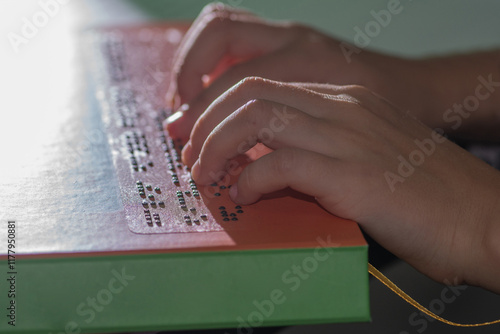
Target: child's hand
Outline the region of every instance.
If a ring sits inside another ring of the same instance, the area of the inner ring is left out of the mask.
[[[292,81],[343,84],[361,84],[386,97],[407,110],[411,107],[412,113],[419,114],[419,107],[425,102],[420,97],[424,93],[428,86],[418,62],[378,54],[365,50],[359,50],[344,42],[340,42],[310,28],[287,22],[269,22],[248,12],[218,4],[211,4],[206,7],[195,21],[183,40],[174,60],[171,84],[167,96],[170,101],[177,100],[176,104],[190,104],[183,111],[184,116],[175,123],[167,126],[172,136],[187,139],[195,121],[214,99],[245,77],[256,76],[287,82]],[[202,79],[208,75],[208,82],[204,84]]]
[[[197,120],[188,143],[183,150],[183,160],[192,167],[193,178],[200,184],[209,184],[215,181],[211,175],[220,175],[230,159],[260,142],[273,150],[245,168],[230,193],[235,202],[246,204],[254,203],[264,194],[288,187],[315,197],[322,206],[333,214],[357,221],[367,233],[389,250],[437,281],[462,282],[482,286],[500,292],[498,238],[500,230],[498,209],[500,178],[497,171],[395,107],[379,96],[360,86],[344,86],[282,83],[259,78],[247,78],[218,97]]]

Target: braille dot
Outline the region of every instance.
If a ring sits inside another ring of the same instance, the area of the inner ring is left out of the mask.
[[[139,181],[136,181],[137,186],[138,185],[142,185],[142,182],[138,180]]]
[[[231,213],[230,215],[231,217],[235,217],[237,215],[235,213]]]
[[[140,165],[140,168],[144,171],[146,171],[146,166],[142,165]]]
[[[152,194],[148,194],[148,198],[151,200],[155,199],[154,198],[154,195]]]
[[[244,213],[244,211],[242,210],[237,210],[237,213]]]
[[[235,217],[231,219],[233,220],[231,221],[237,221],[239,219]]]
[[[148,206],[148,202],[145,200],[143,200],[142,205],[146,207]]]
[[[148,164],[150,167],[153,167],[153,162],[151,161],[149,161]]]
[[[164,207],[165,205],[166,204],[162,201],[159,201],[158,204],[159,206]]]
[[[194,219],[193,222],[197,224],[199,224],[199,220],[198,219]]]
[[[187,195],[190,195],[191,194],[190,191],[185,191],[186,196]]]
[[[205,221],[207,219],[207,215],[206,214],[202,214],[201,216],[200,214],[200,218],[204,219]]]
[[[141,191],[140,190],[139,194],[141,197],[145,197],[145,192]]]
[[[217,197],[222,196],[220,195],[222,194],[218,193],[213,194]]]
[[[191,213],[192,212],[195,212],[197,210],[194,208],[190,208]]]
[[[223,221],[229,221],[229,218],[223,218]]]
[[[221,211],[221,214],[227,214],[227,211]]]
[[[158,193],[162,192],[161,191],[159,187],[155,187],[154,190]]]
[[[220,210],[225,210],[225,207],[224,206],[220,206],[219,209]]]
[[[226,189],[226,186],[220,186],[220,189]]]
[[[145,186],[147,187],[146,188],[149,190],[153,189],[151,188],[153,187],[149,184]]]
[[[157,202],[153,201],[150,203],[152,207],[156,207],[156,203]]]
[[[235,209],[239,209],[243,208],[239,205],[235,206]]]
[[[217,186],[217,183],[213,183],[211,184],[209,185],[213,187]]]

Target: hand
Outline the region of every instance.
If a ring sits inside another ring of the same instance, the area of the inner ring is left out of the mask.
[[[173,75],[167,96],[169,101],[177,100],[177,105],[185,104],[181,109],[182,117],[174,116],[177,121],[166,126],[171,135],[178,138],[187,139],[195,121],[214,99],[245,77],[258,76],[281,81],[298,81],[341,84],[360,84],[368,87],[408,110],[419,116],[424,104],[434,100],[421,98],[429,86],[427,77],[422,75],[429,72],[422,69],[419,62],[387,56],[364,50],[346,57],[346,49],[349,45],[322,34],[310,28],[288,22],[269,22],[248,12],[228,7],[221,4],[211,4],[204,9],[188,31],[175,57],[173,65]]]
[[[478,285],[500,292],[500,276],[498,238],[500,234],[498,206],[500,179],[498,172],[369,90],[359,86],[339,86],[319,84],[284,83],[258,78],[247,78],[218,97],[197,120],[189,141],[183,151],[183,160],[192,167],[193,178],[200,184],[209,184],[215,181],[210,175],[220,175],[232,158],[262,141],[272,152],[247,165],[231,189],[230,194],[235,202],[243,204],[254,203],[264,194],[288,187],[315,197],[322,206],[333,214],[355,221],[380,244],[424,273],[437,280]]]

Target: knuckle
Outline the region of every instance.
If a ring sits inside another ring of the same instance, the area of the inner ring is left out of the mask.
[[[293,35],[300,36],[307,36],[307,35],[315,30],[303,24],[298,22],[293,21],[291,22],[287,22],[287,28]]]
[[[354,84],[350,85],[343,86],[340,93],[335,95],[339,99],[347,103],[354,105],[358,107],[357,109],[364,109],[368,106],[373,102],[373,94],[371,90],[361,85]]]
[[[233,22],[227,14],[219,11],[215,11],[206,15],[203,20],[203,27],[205,31],[209,31],[211,33],[219,32],[223,33],[228,31],[229,27],[226,26],[232,22]]]
[[[240,112],[245,121],[245,123],[251,126],[255,127],[259,127],[267,113],[266,112],[268,105],[265,101],[258,99],[254,99],[249,101],[242,107]]]
[[[351,96],[360,102],[369,102],[373,101],[375,96],[372,91],[364,86],[358,85],[347,85],[349,86],[344,86],[345,92],[346,94]]]
[[[249,76],[251,77],[246,77],[242,79],[234,86],[233,91],[238,94],[242,93],[242,91],[247,92],[249,91],[254,92],[258,91],[266,82],[266,80],[260,77],[254,76]]]
[[[352,85],[343,86],[346,93],[356,98],[365,98],[372,95],[371,91],[367,88],[366,87],[361,85],[354,84]]]
[[[218,12],[226,9],[226,8],[223,3],[217,2],[213,2],[204,6],[200,14],[201,15],[205,15]]]

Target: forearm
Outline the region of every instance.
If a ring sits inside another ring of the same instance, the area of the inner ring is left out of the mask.
[[[476,179],[478,187],[474,192],[470,202],[475,201],[474,206],[479,209],[476,211],[479,215],[469,220],[467,227],[464,231],[469,237],[463,238],[464,242],[460,248],[463,252],[458,252],[456,260],[462,263],[465,283],[485,288],[500,294],[500,172],[496,171],[489,167]]]
[[[473,54],[415,60],[405,59],[374,53],[367,53],[360,57],[360,72],[365,73],[360,83],[390,100],[403,110],[412,114],[427,125],[433,128],[442,128],[450,135],[463,138],[500,142],[499,127],[500,129],[500,51],[493,51]]]
[[[439,58],[433,58],[420,61],[419,67],[420,75],[416,74],[420,81],[428,82],[428,87],[424,91],[428,96],[421,96],[422,105],[425,109],[421,111],[423,120],[437,127],[442,127],[450,135],[466,139],[475,139],[496,142],[500,141],[499,129],[500,123],[500,51],[488,52]]]
[[[481,277],[478,279],[479,285],[500,294],[500,195],[497,199],[497,204],[495,212],[491,219],[487,230],[488,234],[485,239],[484,249],[483,253],[484,255],[484,260]]]

